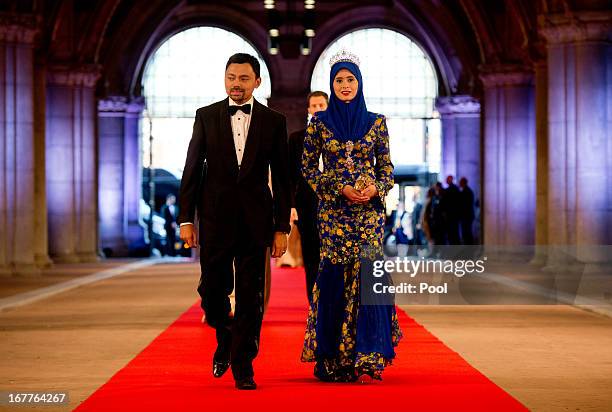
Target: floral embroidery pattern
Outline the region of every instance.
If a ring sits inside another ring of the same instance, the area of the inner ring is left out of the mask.
[[[327,257],[334,263],[347,263],[351,257],[359,256],[360,245],[365,244],[382,250],[385,217],[383,200],[388,192],[393,188],[393,167],[389,153],[388,132],[384,116],[378,115],[370,131],[361,139],[350,144],[351,150],[350,158],[356,163],[354,168],[347,164],[346,145],[335,139],[330,131],[315,116],[307,129],[304,144],[304,153],[302,159],[303,175],[320,198],[318,215],[321,240],[321,258]],[[367,204],[351,204],[341,193],[345,185],[354,186],[361,173],[365,174],[373,180],[379,194]],[[322,153],[325,173],[319,171],[319,157]]]

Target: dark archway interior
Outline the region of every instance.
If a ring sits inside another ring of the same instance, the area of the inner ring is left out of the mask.
[[[130,244],[145,241],[138,223],[142,182],[139,120],[143,111],[142,79],[145,62],[164,40],[186,28],[204,25],[225,28],[248,40],[262,55],[270,72],[272,89],[268,105],[286,115],[290,132],[301,127],[305,114],[304,101],[318,57],[329,44],[345,33],[368,27],[390,28],[412,38],[430,55],[439,80],[436,107],[441,119],[442,150],[441,175],[467,176],[483,208],[477,220],[482,244],[607,244],[610,240],[610,185],[590,183],[598,173],[609,183],[610,21],[610,5],[606,0],[503,0],[411,1],[403,0],[317,1],[314,10],[306,10],[303,0],[278,0],[273,13],[259,0],[228,1],[186,0],[0,0],[0,67],[4,79],[1,104],[6,108],[2,136],[6,143],[3,182],[6,194],[3,210],[20,210],[18,204],[41,205],[31,210],[1,214],[0,224],[6,227],[32,226],[32,235],[22,236],[14,229],[7,230],[2,242],[12,244],[0,258],[0,267],[26,261],[33,269],[54,260],[79,261],[93,258],[106,246],[127,253]],[[279,29],[278,54],[268,53],[272,25]],[[306,24],[315,30],[307,55],[301,53]],[[599,261],[602,253],[586,253],[580,259]],[[31,171],[11,179],[18,169]],[[35,151],[21,151],[16,142]],[[18,245],[36,244],[33,251]],[[552,264],[553,257],[539,259]]]

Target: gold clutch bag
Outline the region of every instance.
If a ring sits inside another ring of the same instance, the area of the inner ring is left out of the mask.
[[[358,178],[355,183],[354,188],[359,191],[360,191],[371,185],[375,183],[374,181],[369,175],[362,173]]]

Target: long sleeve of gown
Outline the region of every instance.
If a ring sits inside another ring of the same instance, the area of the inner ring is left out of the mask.
[[[347,183],[337,176],[327,172],[321,172],[319,169],[319,158],[322,152],[323,140],[316,125],[316,121],[312,121],[307,127],[304,142],[304,150],[302,156],[302,174],[308,183],[321,200],[331,201],[336,199],[342,195],[342,189]]]
[[[385,118],[383,116],[379,128],[379,132],[375,144],[375,154],[376,162],[375,166],[376,176],[376,180],[375,185],[378,191],[380,199],[383,199],[394,186],[393,164],[392,164],[390,156],[388,131]]]

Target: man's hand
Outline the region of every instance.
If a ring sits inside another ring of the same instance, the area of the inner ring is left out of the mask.
[[[363,203],[368,202],[370,198],[362,193],[362,192],[356,190],[353,186],[347,185],[346,184],[342,190],[342,194],[351,202],[356,203]]]
[[[275,232],[274,237],[272,248],[272,257],[279,258],[286,252],[288,243],[287,238],[287,234],[280,232]]]
[[[185,243],[186,247],[191,248],[198,246],[197,239],[193,224],[186,224],[181,226],[180,227],[180,237]]]

